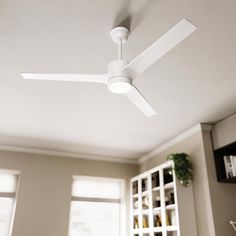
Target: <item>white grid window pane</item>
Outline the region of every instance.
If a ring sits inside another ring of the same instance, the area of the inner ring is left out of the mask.
[[[15,199],[9,198],[0,197],[0,235],[3,236],[8,236],[9,234],[10,227],[11,223],[12,214],[14,202],[14,200]]]
[[[97,198],[116,199],[120,199],[121,195],[121,182],[119,181],[110,180],[102,179],[89,179],[81,178],[77,177],[73,182],[72,191],[72,196],[76,197]]]
[[[109,236],[119,236],[119,232],[120,222],[119,223],[120,215],[120,204],[116,203],[110,203],[86,202],[72,201],[71,205],[70,228],[70,232],[69,236]]]
[[[16,177],[15,175],[6,173],[0,173],[0,192],[5,193],[14,193],[16,190],[16,181],[17,183]]]

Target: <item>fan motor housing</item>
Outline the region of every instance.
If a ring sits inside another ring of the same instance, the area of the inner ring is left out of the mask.
[[[125,60],[113,60],[110,64],[109,62],[108,69],[108,74],[110,77],[119,76],[130,77],[128,71],[123,69],[128,65],[128,62]]]
[[[127,61],[123,60],[115,60],[111,62],[108,67],[108,73],[109,77],[108,82],[108,88],[112,93],[123,94],[130,92],[132,88],[132,81],[127,71],[125,70],[124,69],[128,63]]]

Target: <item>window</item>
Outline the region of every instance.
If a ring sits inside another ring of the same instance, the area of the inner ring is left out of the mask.
[[[0,235],[3,236],[7,236],[11,235],[12,228],[15,208],[15,203],[17,186],[18,174],[8,171],[0,170]]]
[[[119,236],[124,235],[125,225],[125,214],[124,207],[125,209],[124,198],[124,181],[122,180],[102,178],[88,177],[78,176],[73,178],[72,189],[71,209],[70,214],[69,236],[95,236]]]

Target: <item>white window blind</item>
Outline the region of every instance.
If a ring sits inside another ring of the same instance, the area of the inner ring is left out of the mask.
[[[16,184],[17,180],[16,179],[16,175],[8,173],[1,173],[1,169],[0,171],[0,192],[3,193],[12,193],[16,192]]]
[[[122,194],[123,181],[114,179],[97,178],[89,177],[75,177],[73,180],[72,189],[72,193],[71,208],[70,217],[69,236],[95,236],[122,236],[121,231],[122,233],[121,227],[125,227],[121,223],[121,216],[124,209],[123,203]]]
[[[79,177],[74,179],[72,189],[72,196],[77,197],[98,198],[116,199],[120,199],[121,197],[121,182],[117,180],[111,180],[103,178],[99,178]]]
[[[17,183],[18,175],[4,170],[0,170],[0,235],[3,236],[7,236],[11,235],[12,226],[14,213],[15,205],[16,192],[17,188]]]

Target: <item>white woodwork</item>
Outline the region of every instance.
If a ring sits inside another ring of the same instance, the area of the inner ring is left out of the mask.
[[[172,175],[173,181],[165,184],[164,179],[164,169],[172,170],[175,164],[171,161],[168,161],[135,177],[130,180],[130,188],[131,198],[130,196],[131,204],[130,202],[131,209],[130,213],[131,221],[131,236],[179,236],[190,236],[197,236],[197,232],[195,214],[195,209],[193,199],[192,187],[191,184],[186,188],[180,185],[175,176],[174,171],[172,171]],[[167,192],[171,190],[174,194],[175,203],[169,203],[166,205],[165,197],[167,197]],[[159,186],[153,186],[152,175],[157,172],[159,173]],[[157,214],[161,216],[161,226],[157,228],[154,222],[154,216]],[[154,201],[153,196],[156,196],[157,193],[160,197],[160,206],[154,205]],[[144,197],[148,198],[148,209],[143,209],[143,199]],[[134,217],[138,217],[139,227],[138,229],[134,228]],[[138,184],[138,193],[133,193],[133,185],[136,181]],[[143,227],[143,215],[147,217],[148,227]],[[142,180],[146,179],[146,189],[142,189]],[[138,205],[134,203],[138,200]]]

